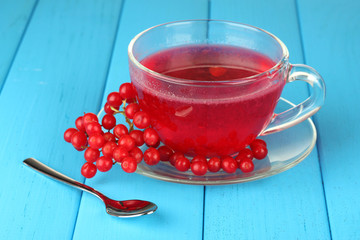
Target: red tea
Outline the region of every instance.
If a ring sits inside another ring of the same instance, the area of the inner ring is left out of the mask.
[[[264,129],[271,119],[277,102],[285,83],[282,78],[271,73],[260,74],[273,67],[276,63],[267,57],[254,51],[236,47],[220,45],[191,45],[178,47],[158,52],[143,59],[140,63],[149,69],[166,76],[160,77],[147,72],[135,72],[134,67],[130,66],[132,81],[137,90],[142,108],[148,112],[152,118],[152,124],[159,134],[163,142],[175,150],[184,152],[190,155],[199,154],[210,156],[217,155],[221,156],[236,153],[247,145]]]

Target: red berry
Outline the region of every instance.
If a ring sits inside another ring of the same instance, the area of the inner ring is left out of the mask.
[[[84,113],[83,120],[83,121],[85,128],[87,124],[91,122],[98,122],[98,119],[96,115],[92,113],[86,113],[85,115]]]
[[[135,147],[135,140],[129,135],[123,135],[123,137],[122,135],[118,141],[118,145],[120,146],[122,146],[128,151],[129,151]]]
[[[112,109],[111,108],[111,107],[117,109],[115,110],[119,110],[119,107],[116,107],[110,106],[107,102],[104,106],[104,111],[108,114],[113,114],[116,112]]]
[[[140,111],[140,106],[136,103],[130,103],[130,104],[126,106],[125,110],[125,114],[129,119],[133,119],[134,116],[136,112]]]
[[[129,152],[123,147],[121,146],[116,147],[113,151],[113,157],[116,162],[120,162],[121,163],[124,158],[129,156]]]
[[[90,178],[94,177],[97,171],[97,170],[96,166],[93,163],[87,162],[82,166],[81,170],[81,174],[86,178]]]
[[[85,150],[85,149],[87,145],[87,137],[84,132],[76,132],[72,135],[71,140],[71,142],[75,149],[77,149],[79,151]]]
[[[74,133],[78,132],[78,130],[74,128],[68,128],[64,133],[64,139],[65,141],[70,143],[71,142],[71,138]]]
[[[195,161],[197,162],[192,162],[191,165],[191,171],[196,175],[200,176],[205,175],[208,169],[208,166],[206,162],[202,161]]]
[[[142,131],[138,130],[134,130],[129,133],[129,134],[135,141],[136,146],[142,146],[144,144],[143,133]]]
[[[239,164],[241,162],[239,161],[246,160],[250,160],[250,162],[253,158],[253,153],[250,149],[246,148],[242,150],[241,150],[238,155],[235,159]]]
[[[205,157],[201,155],[199,155],[195,156],[192,160],[191,163],[194,163],[199,161],[207,163],[207,161]]]
[[[113,164],[113,162],[111,158],[104,156],[100,157],[99,157],[96,162],[96,166],[99,171],[104,172],[108,171],[112,168]]]
[[[236,169],[237,171],[238,166],[236,160],[231,157],[226,157],[222,160],[221,165],[223,170],[228,173],[235,173]]]
[[[98,159],[100,155],[100,151],[96,149],[94,149],[90,147],[91,148],[87,148],[84,153],[84,157],[87,162],[94,162]]]
[[[208,162],[208,170],[211,172],[218,172],[221,168],[221,159],[217,157],[215,157],[211,158]]]
[[[252,161],[248,160],[244,160],[240,162],[239,165],[240,170],[245,173],[252,172],[254,169],[254,163]]]
[[[116,117],[115,119],[114,115],[110,114],[106,114],[102,119],[102,125],[105,129],[110,130],[115,127],[116,123]]]
[[[91,122],[86,125],[86,133],[90,136],[94,135],[95,134],[100,134],[102,135],[103,133],[101,125],[97,122]]]
[[[155,165],[159,163],[160,159],[160,154],[158,150],[152,147],[149,147],[144,153],[144,161],[149,165]]]
[[[90,147],[94,148],[95,149],[99,149],[103,147],[106,142],[105,138],[100,134],[95,134],[89,137],[89,143]]]
[[[114,149],[118,146],[117,145],[115,142],[111,142],[112,141],[105,143],[106,144],[102,147],[102,151],[103,155],[108,157],[111,158],[113,157],[113,153]]]
[[[159,141],[159,137],[156,131],[152,128],[149,128],[145,129],[143,134],[144,142],[149,146],[155,146]]]
[[[214,76],[214,77],[218,77],[224,75],[227,71],[227,69],[222,67],[209,67],[209,70],[210,74]]]
[[[250,148],[253,149],[255,146],[262,145],[266,147],[267,147],[267,145],[265,141],[261,139],[256,139],[250,144]]]
[[[259,160],[263,159],[267,156],[268,152],[267,148],[265,147],[267,146],[261,145],[257,145],[252,148],[252,152],[254,157]]]
[[[170,156],[169,161],[173,166],[175,166],[176,160],[181,157],[185,157],[183,153],[177,152],[176,152]]]
[[[134,99],[136,96],[136,91],[134,87],[131,83],[124,83],[120,86],[119,91],[120,95],[122,98],[123,99]]]
[[[76,128],[80,131],[85,132],[85,126],[83,121],[83,117],[81,116],[77,118],[75,122],[75,124]]]
[[[164,145],[164,146],[159,147],[158,150],[160,154],[160,160],[163,161],[169,161],[170,156],[173,154],[173,150],[168,147]]]
[[[128,173],[132,173],[136,171],[137,167],[137,162],[135,158],[131,157],[125,157],[122,162],[121,165],[122,169],[126,172]]]
[[[118,108],[122,103],[122,99],[119,93],[117,92],[114,92],[110,93],[107,97],[107,102],[110,106]]]
[[[158,148],[160,144],[160,142],[159,140],[156,144],[149,146],[151,145],[146,144],[146,146],[151,147]]]
[[[113,132],[115,136],[115,137],[119,138],[124,135],[128,134],[128,130],[126,126],[122,124],[119,124],[115,126],[113,130]]]
[[[140,111],[136,113],[135,114],[133,120],[134,125],[140,129],[144,129],[150,126],[150,119],[149,115],[146,112]]]
[[[190,168],[190,161],[185,157],[178,157],[176,161],[174,167],[175,165],[175,168],[179,171],[185,172],[186,171]]]
[[[137,163],[140,163],[142,161],[143,157],[143,153],[140,148],[136,147],[134,147],[129,153],[130,156],[136,159]]]
[[[103,134],[103,136],[107,142],[116,142],[116,138],[115,137],[112,133],[108,132],[107,132]]]

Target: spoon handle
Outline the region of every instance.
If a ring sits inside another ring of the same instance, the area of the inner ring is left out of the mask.
[[[103,195],[94,189],[71,178],[53,169],[37,160],[33,158],[28,158],[23,161],[25,165],[49,177],[71,186],[87,192],[91,193],[100,198],[102,198]]]

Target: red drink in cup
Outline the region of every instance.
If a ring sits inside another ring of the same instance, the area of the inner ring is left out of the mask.
[[[309,67],[299,66],[307,70],[307,77],[316,83],[313,96],[301,105],[277,116],[273,112],[286,82],[293,80],[298,76],[298,71],[290,71],[292,66],[288,62],[288,55],[286,47],[274,36],[262,30],[250,26],[229,22],[200,20],[177,22],[161,25],[145,31],[134,38],[129,47],[130,71],[131,80],[137,90],[141,107],[151,115],[153,128],[157,130],[162,141],[171,148],[189,155],[221,156],[234,154],[250,144],[259,134],[279,131],[300,122],[315,113],[323,101],[322,79]],[[310,108],[309,103],[313,103]]]

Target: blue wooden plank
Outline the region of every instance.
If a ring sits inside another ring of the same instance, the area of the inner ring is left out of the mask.
[[[360,185],[359,176],[360,162],[358,157],[360,125],[359,103],[360,99],[359,65],[360,53],[360,29],[359,25],[360,19],[359,11],[360,7],[360,1],[327,1],[325,5],[320,1],[306,1],[298,1],[300,16],[300,20],[304,42],[304,50],[307,63],[319,69],[327,83],[327,97],[325,106],[315,118],[319,128],[319,151],[331,229],[333,239],[360,239]]]
[[[106,214],[103,205],[95,198],[87,194],[83,195],[79,212],[78,219],[73,239],[111,239],[115,238],[134,239],[202,239],[203,207],[203,186],[190,186],[164,182],[147,178],[136,174],[125,174],[119,166],[115,166],[110,172],[98,175],[85,182],[103,191],[115,199],[127,199],[136,198],[145,199],[155,202],[159,207],[158,211],[154,214],[135,219],[117,219]],[[129,81],[127,55],[127,45],[134,36],[141,31],[156,24],[182,19],[207,18],[207,0],[197,1],[188,0],[178,1],[157,0],[151,1],[141,0],[139,1],[126,1],[121,18],[117,39],[106,88],[105,95],[118,89],[121,83]],[[94,218],[97,226],[89,228],[89,225],[94,224]]]
[[[82,0],[76,1],[56,1],[44,0],[39,2],[26,32],[0,96],[0,130],[1,136],[0,147],[1,165],[3,170],[0,176],[0,222],[1,228],[0,239],[71,239],[78,209],[81,192],[50,180],[25,167],[21,161],[27,157],[32,156],[76,179],[83,180],[80,173],[83,153],[76,152],[62,138],[65,129],[74,125],[74,117],[86,111],[96,111],[101,101],[113,45],[117,30],[121,1]]]
[[[273,177],[254,182],[229,186],[222,186],[206,187],[205,200],[204,239],[330,239],[329,230],[320,172],[316,148],[299,166]],[[303,62],[300,38],[295,6],[294,2],[282,0],[272,1],[259,1],[211,0],[211,17],[215,19],[225,19],[242,22],[261,27],[277,35],[288,46],[292,63],[299,63]],[[308,95],[306,86],[293,85],[289,84],[282,96],[296,102],[305,99]],[[277,144],[286,144],[280,142]]]
[[[31,17],[32,12],[36,5],[36,1],[34,0],[26,1],[28,0],[15,0],[13,1],[2,1],[0,4],[0,37],[1,35],[0,44],[0,93],[5,80],[7,74],[21,40],[24,32],[29,21]]]

